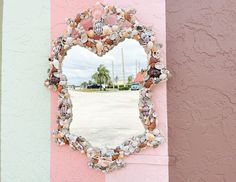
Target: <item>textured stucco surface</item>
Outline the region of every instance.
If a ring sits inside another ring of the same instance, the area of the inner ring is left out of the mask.
[[[46,71],[48,66],[47,62],[48,52],[50,44],[50,6],[49,1],[45,0],[36,1],[28,0],[23,0],[19,1],[13,0],[6,0],[4,3],[3,17],[2,70],[2,95],[1,132],[1,167],[2,173],[1,182],[48,182],[50,173],[50,95],[48,91],[44,86],[43,83],[47,75]]]
[[[202,0],[198,1],[192,0],[187,1],[183,0],[167,0],[167,65],[173,76],[168,82],[168,103],[169,147],[169,154],[175,157],[175,164],[170,167],[170,182],[232,182],[236,181],[236,95],[236,9],[236,1],[230,0]]]

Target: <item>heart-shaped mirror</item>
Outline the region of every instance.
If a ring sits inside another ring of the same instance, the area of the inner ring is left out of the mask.
[[[144,128],[139,118],[139,110],[138,106],[139,100],[139,91],[142,86],[144,70],[147,68],[147,55],[142,47],[136,40],[127,39],[119,44],[105,55],[100,57],[88,50],[80,46],[73,46],[67,53],[67,55],[64,59],[62,68],[63,74],[67,75],[67,83],[70,96],[73,105],[72,109],[73,115],[73,121],[70,126],[70,132],[76,135],[80,135],[84,137],[95,147],[107,147],[114,148],[133,136],[139,135],[144,133]]]
[[[49,58],[50,66],[47,80],[45,82],[46,86],[55,90],[58,94],[57,128],[52,132],[56,142],[60,145],[68,145],[75,150],[78,150],[86,154],[88,158],[88,165],[104,172],[108,172],[124,166],[124,157],[149,147],[158,147],[163,141],[162,135],[157,127],[157,115],[152,103],[152,87],[162,81],[166,80],[169,73],[160,61],[160,45],[156,41],[152,30],[141,24],[134,16],[135,10],[126,10],[107,5],[97,4],[95,9],[89,9],[77,15],[75,19],[67,19],[67,32],[56,39],[53,43],[52,50]]]

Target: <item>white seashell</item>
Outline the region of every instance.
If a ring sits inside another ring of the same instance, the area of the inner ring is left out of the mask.
[[[155,66],[156,69],[160,70],[164,68],[164,65],[161,63],[156,63]]]
[[[117,25],[113,25],[112,27],[112,31],[116,32],[119,31],[119,26]]]
[[[97,42],[96,46],[98,54],[99,53],[101,53],[103,49],[103,45],[102,42]]]
[[[148,75],[147,74],[144,78],[144,81],[147,81],[148,80],[150,76]]]
[[[86,43],[88,41],[88,37],[87,34],[82,34],[81,37],[81,41],[82,43]]]
[[[111,40],[115,40],[118,36],[118,34],[116,33],[112,33],[110,37]]]
[[[98,21],[96,22],[95,23],[93,29],[96,34],[101,34],[103,32],[103,28],[104,24],[103,21]]]
[[[139,32],[137,30],[133,30],[131,34],[131,36],[134,36],[138,34]]]
[[[151,41],[149,41],[147,45],[148,49],[152,49],[153,45],[153,42]]]
[[[116,8],[116,12],[118,13],[122,13],[122,9],[118,8]]]
[[[110,35],[112,33],[112,29],[107,25],[103,26],[103,34],[106,35]]]
[[[67,33],[70,34],[72,33],[72,28],[73,27],[69,26],[67,28]]]
[[[135,149],[136,148],[130,147],[129,146],[129,151],[130,153],[134,153]]]
[[[65,43],[64,49],[67,50],[70,46],[66,44]]]
[[[48,81],[46,81],[44,82],[45,86],[49,86],[50,84],[50,82]]]
[[[139,144],[138,143],[137,141],[133,141],[132,144],[133,147],[135,147]]]
[[[52,61],[52,63],[54,66],[54,67],[58,69],[59,65],[59,61],[55,59]]]
[[[72,43],[73,39],[72,37],[67,37],[66,42],[66,44],[70,45]]]
[[[159,142],[161,145],[164,141],[164,138],[161,136],[158,137],[157,136],[155,140]]]
[[[158,135],[160,134],[160,130],[156,128],[156,129],[153,130],[152,133],[157,136]]]
[[[167,74],[163,73],[158,77],[162,80],[165,80],[167,78]]]
[[[123,149],[124,152],[127,152],[129,150],[129,146],[124,146]]]

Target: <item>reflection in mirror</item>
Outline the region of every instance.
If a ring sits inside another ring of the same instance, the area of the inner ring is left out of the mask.
[[[115,147],[117,146],[129,138],[144,133],[144,128],[139,118],[138,102],[139,100],[139,91],[143,77],[143,69],[146,69],[147,65],[147,56],[142,46],[135,40],[127,39],[115,47],[105,55],[100,57],[85,48],[78,46],[74,46],[68,51],[63,63],[63,73],[67,76],[68,82],[68,88],[71,98],[73,106],[73,120],[70,126],[70,133],[85,137],[93,146],[100,147]]]

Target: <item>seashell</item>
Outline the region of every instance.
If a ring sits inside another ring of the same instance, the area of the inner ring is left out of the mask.
[[[128,146],[124,146],[123,149],[124,152],[126,152],[130,149],[129,148]]]
[[[167,74],[163,73],[158,77],[162,80],[168,79],[167,78]]]
[[[148,70],[148,75],[149,73],[150,77],[159,77],[161,75],[161,71],[157,69],[153,68],[151,68]]]
[[[143,27],[141,25],[137,25],[136,28],[136,30],[140,31],[139,32],[143,30]]]
[[[115,32],[116,33],[112,33],[110,36],[110,39],[113,40],[117,39],[118,38],[118,34]]]
[[[129,147],[129,151],[130,153],[134,153],[135,152],[135,148],[131,147]]]
[[[150,88],[153,83],[151,79],[150,79],[146,81],[144,85],[145,88]]]
[[[69,93],[65,93],[64,96],[64,98],[69,98]]]
[[[69,49],[70,46],[66,44],[65,46],[64,44],[64,48],[65,50]]]
[[[62,91],[63,87],[62,85],[58,85],[57,87],[57,91],[60,92]]]
[[[71,34],[73,29],[71,28],[73,27],[69,26],[67,28],[67,34],[70,35]]]
[[[150,120],[151,119],[147,118],[144,124],[146,125],[150,125]]]
[[[50,85],[56,85],[60,82],[60,78],[53,76],[52,76],[50,80],[49,79]]]
[[[104,46],[103,50],[104,52],[108,52],[109,50],[110,49],[106,46]]]
[[[53,76],[58,77],[56,78],[60,78],[60,73],[58,72],[53,72]]]
[[[75,21],[78,25],[81,21],[81,19],[80,14],[78,14],[75,19]]]
[[[56,69],[58,69],[59,65],[59,61],[55,59],[51,62],[53,64]]]
[[[148,127],[149,130],[152,131],[156,128],[156,122],[155,121],[151,123]]]
[[[159,144],[162,144],[164,142],[164,138],[162,136],[158,136],[158,138],[157,136],[155,140],[159,142]]]
[[[112,161],[117,160],[118,159],[120,155],[119,154],[115,154],[113,155],[112,156]]]
[[[89,41],[88,40],[85,44],[85,46],[90,47],[91,48],[95,46],[95,44],[93,42]]]
[[[98,165],[102,166],[103,167],[108,167],[109,165],[109,161],[103,160],[99,160]]]
[[[132,144],[133,147],[135,147],[139,144],[138,143],[137,141],[133,141]]]
[[[109,39],[106,39],[105,43],[109,45],[112,45],[113,44],[113,40]]]
[[[100,21],[96,21],[94,24],[94,28],[93,26],[94,33],[98,34],[102,34],[103,30],[104,23],[102,22],[104,21],[98,20]]]
[[[87,41],[84,45],[91,48],[95,46],[95,44],[93,42],[89,41]]]
[[[150,77],[148,74],[144,77],[144,81],[147,81]]]
[[[151,57],[149,60],[149,65],[152,65],[158,62],[158,61],[155,57]]]
[[[160,63],[156,63],[155,66],[156,69],[160,70],[164,68],[164,65]]]
[[[108,25],[104,25],[106,26],[103,26],[103,33],[104,35],[108,35],[112,34],[112,30]]]
[[[156,84],[160,82],[162,80],[157,77],[154,77],[153,80],[154,80],[154,84]]]
[[[141,39],[146,43],[148,43],[151,39],[151,35],[150,34],[146,32],[142,32],[141,35]]]
[[[100,161],[96,158],[92,158],[91,161],[93,164],[96,164]]]
[[[150,133],[146,133],[146,138],[148,141],[152,141],[156,138],[155,137],[154,135]]]
[[[132,16],[131,15],[129,12],[125,12],[124,15],[125,20],[130,21],[131,21]]]
[[[54,137],[59,138],[63,138],[64,137],[64,133],[61,132],[59,133]]]
[[[158,56],[160,53],[160,46],[156,44],[155,46],[154,44],[151,50],[153,55]]]
[[[128,38],[130,36],[129,32],[125,31],[124,33],[123,31],[122,37],[124,38]]]
[[[140,33],[136,30],[132,30],[131,35],[134,36]]]
[[[147,45],[148,49],[150,49],[151,50],[153,46],[154,45],[152,41],[149,41]]]
[[[83,44],[87,42],[88,41],[88,37],[87,34],[82,34],[81,37],[81,39],[80,39]]]
[[[141,143],[141,145],[140,143],[138,147],[140,148],[144,148],[148,145],[145,143]]]
[[[98,52],[102,52],[103,48],[103,46],[102,42],[97,42],[96,47]]]
[[[99,40],[102,39],[102,36],[98,35],[94,35],[93,39],[95,40]]]
[[[88,31],[87,34],[89,38],[93,38],[94,36],[94,31],[92,29]]]
[[[140,36],[141,35],[137,34],[133,36],[134,39],[138,41],[140,40]]]
[[[120,29],[118,25],[113,25],[112,27],[112,31],[115,32],[119,31],[119,29]]]
[[[152,94],[148,92],[145,94],[146,97],[151,98],[151,96]]]
[[[158,135],[160,134],[160,130],[156,128],[156,129],[153,130],[152,133],[157,136]]]
[[[49,86],[50,84],[49,80],[46,80],[44,83],[45,86]]]
[[[66,42],[66,44],[70,45],[72,43],[73,39],[72,37],[67,37]]]

